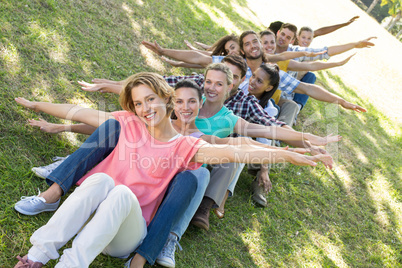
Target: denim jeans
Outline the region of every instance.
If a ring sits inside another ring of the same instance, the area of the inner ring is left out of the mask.
[[[301,109],[303,109],[309,98],[309,96],[304,94],[296,93],[295,94],[293,100],[294,101],[302,106]],[[300,81],[303,82],[310,84],[314,84],[316,80],[316,78],[315,74],[311,72],[307,72]]]
[[[181,224],[186,223],[185,229],[187,227],[189,222],[196,211],[203,197],[204,191],[202,191],[195,196],[197,191],[200,187],[200,185],[206,185],[201,187],[205,189],[209,179],[209,173],[207,169],[202,167],[195,171],[188,170],[177,174],[170,184],[164,199],[153,219],[148,226],[148,232],[143,242],[136,252],[142,256],[152,265],[154,264],[157,257],[161,251],[173,227]],[[204,180],[208,181],[205,184]]]
[[[179,220],[172,228],[171,232],[177,235],[179,240],[180,240],[182,236],[186,230],[195,213],[200,205],[205,193],[205,192],[210,180],[210,174],[207,168],[202,167],[196,170],[188,171],[196,177],[197,181],[197,189],[194,196],[191,201],[186,210]]]
[[[68,192],[70,188],[90,170],[111,153],[117,144],[120,132],[120,123],[114,119],[109,119],[96,129],[94,133],[72,154],[65,160],[47,177],[46,182],[50,185],[56,182],[62,189],[64,195]]]

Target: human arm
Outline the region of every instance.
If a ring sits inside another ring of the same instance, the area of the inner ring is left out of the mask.
[[[259,148],[249,149],[242,149],[234,146],[214,145],[206,143],[200,147],[194,156],[191,161],[206,164],[213,164],[228,163],[232,162],[241,163],[267,164],[272,163],[280,163],[289,162],[295,165],[304,165],[317,166],[316,162],[324,162],[333,157],[321,154],[313,156],[309,156],[292,152],[285,150]]]
[[[326,53],[327,51],[323,48],[324,49],[311,51],[307,50],[291,51],[287,51],[277,54],[271,54],[265,53],[265,55],[268,61],[274,63],[279,61],[283,61],[296,58],[303,57],[315,58]]]
[[[200,50],[194,47],[189,41],[185,40],[184,41],[184,42],[189,49],[192,50],[197,51],[206,55],[210,56],[212,55],[212,51]],[[209,46],[208,47],[209,49]]]
[[[317,71],[331,68],[341,66],[347,63],[355,54],[354,54],[341,61],[335,62],[324,62],[320,61],[308,62],[300,62],[292,60],[290,60],[288,66],[288,70],[293,71]]]
[[[240,117],[234,127],[234,132],[244,136],[256,137],[260,137],[269,139],[282,140],[286,141],[290,140],[301,141],[307,140],[311,142],[312,145],[319,145],[317,146],[325,145],[332,142],[338,142],[342,137],[338,135],[335,136],[329,135],[325,137],[321,137],[310,133],[304,133],[277,126],[265,126],[248,122]]]
[[[296,93],[300,93],[308,95],[313,98],[317,100],[326,102],[331,103],[336,103],[342,106],[343,108],[353,110],[359,112],[366,112],[367,110],[359,105],[353,104],[334,94],[328,91],[317,85],[300,82],[299,84],[294,91]]]
[[[192,64],[197,64],[205,67],[212,63],[212,57],[204,54],[197,51],[187,50],[181,50],[167,49],[163,48],[155,41],[154,43],[145,41],[142,41],[142,44],[147,48],[152,51],[161,56],[166,56],[172,58],[176,60],[181,61]]]
[[[371,39],[375,39],[378,37],[369,37],[369,38],[359,41],[341,45],[333,46],[328,47],[328,54],[329,56],[333,56],[338,54],[343,53],[354,48],[363,48],[367,47],[369,48],[375,45],[374,43],[370,42]]]
[[[36,119],[31,119],[27,121],[29,125],[35,127],[39,127],[41,131],[54,134],[62,132],[71,132],[89,135],[91,135],[96,129],[95,127],[85,124],[82,123],[78,124],[70,124],[68,125],[64,124],[60,124],[50,123],[43,119],[35,120]]]
[[[163,61],[175,67],[192,68],[197,68],[201,69],[204,68],[204,67],[198,64],[192,64],[181,61],[177,61],[169,59],[164,56],[161,57],[162,61]]]
[[[195,41],[194,43],[200,47],[206,50],[210,49],[211,47],[212,46],[199,42]]]
[[[56,117],[69,120],[76,121],[87,124],[91,126],[96,128],[100,126],[104,122],[109,119],[114,118],[112,114],[107,112],[100,111],[89,108],[85,108],[77,105],[71,104],[57,104],[45,102],[32,102],[25,99],[25,98],[20,97],[15,99],[17,103],[36,112],[43,112]]]
[[[316,30],[314,30],[314,37],[322,36],[335,31],[343,27],[347,26],[359,18],[359,16],[355,16],[348,21],[344,23],[333,25],[322,27]]]
[[[124,80],[122,81],[115,81],[103,79],[94,79],[91,81],[95,83],[91,84],[84,81],[78,81],[78,85],[79,83],[82,87],[80,88],[85,91],[94,92],[99,91],[97,92],[104,93],[111,93],[120,94],[123,89]]]

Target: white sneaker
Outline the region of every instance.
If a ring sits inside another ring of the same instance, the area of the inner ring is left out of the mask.
[[[46,203],[46,200],[42,197],[39,196],[40,194],[40,190],[37,196],[28,196],[30,197],[25,196],[21,197],[21,200],[16,203],[14,207],[16,211],[17,211],[22,214],[27,215],[35,215],[43,212],[50,211],[54,211],[58,208],[60,201],[60,199],[54,203]]]
[[[41,178],[46,179],[48,175],[54,171],[68,156],[64,157],[59,157],[57,156],[52,159],[55,162],[46,166],[38,167],[34,167],[31,169],[35,174],[36,175]]]
[[[167,241],[164,246],[164,247],[161,252],[158,256],[155,262],[162,266],[167,267],[174,268],[175,266],[175,260],[174,256],[176,248],[177,245],[180,250],[182,250],[181,246],[177,240],[177,236],[171,233],[170,233]]]

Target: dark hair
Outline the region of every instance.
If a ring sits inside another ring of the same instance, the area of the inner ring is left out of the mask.
[[[247,30],[249,31],[245,31],[240,35],[239,40],[239,45],[242,52],[243,50],[244,41],[243,43],[244,36],[245,37],[248,35],[253,34],[257,36],[258,37],[257,33],[252,30]]]
[[[225,48],[226,43],[230,41],[235,41],[233,42],[239,43],[239,38],[238,36],[234,34],[229,34],[231,35],[227,35],[221,38],[212,45],[208,50],[208,51],[212,51],[212,55],[220,56],[224,56],[227,55]]]
[[[295,39],[297,34],[297,26],[293,25],[295,24],[286,23],[282,25],[280,29],[280,30],[285,29],[285,28],[290,30],[290,31],[294,33],[294,35],[293,39]]]
[[[245,37],[251,34],[257,35],[256,36],[260,41],[260,37],[257,34],[257,33],[251,30],[249,30],[244,32],[240,35],[239,42],[240,47],[242,54],[243,48],[243,44],[244,46],[243,40]],[[267,57],[261,47],[262,62],[268,62],[268,61]],[[243,56],[245,56],[244,53]]]
[[[269,26],[268,29],[271,30],[276,36],[276,34],[284,23],[280,21],[274,21],[276,22],[272,22]]]
[[[198,98],[201,102],[202,96],[202,90],[194,80],[190,79],[186,79],[182,80],[177,83],[176,84],[174,88],[175,91],[180,88],[186,87],[188,88],[192,88],[196,90],[197,92]]]
[[[259,34],[260,38],[261,38],[265,35],[271,35],[275,36],[274,32],[268,29],[267,30],[261,31]]]
[[[259,103],[263,108],[267,105],[269,100],[273,95],[276,91],[279,85],[280,80],[279,69],[278,65],[274,64],[268,64],[264,63],[259,67],[263,70],[269,75],[269,81],[271,86],[273,86],[272,90],[268,91],[265,91],[262,95],[259,101]]]
[[[241,79],[246,75],[247,69],[248,68],[246,63],[242,57],[237,55],[228,55],[224,58],[223,58],[221,62],[224,63],[226,62],[231,64],[237,67],[241,70]]]

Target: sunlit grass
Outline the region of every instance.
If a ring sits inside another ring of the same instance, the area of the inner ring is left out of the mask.
[[[71,123],[41,113],[37,114],[16,104],[13,98],[21,96],[31,100],[74,104],[107,111],[119,111],[118,96],[84,92],[75,81],[80,80],[91,81],[94,77],[121,80],[136,72],[145,71],[156,71],[162,74],[190,74],[192,70],[168,67],[158,56],[139,45],[142,40],[155,40],[166,47],[185,49],[184,39],[211,44],[223,35],[250,29],[257,31],[265,28],[244,1],[143,1],[139,0],[121,1],[23,1],[2,1],[4,17],[0,17],[0,88],[0,175],[2,200],[0,204],[0,267],[13,267],[16,255],[25,255],[30,245],[29,236],[47,221],[53,213],[45,213],[31,218],[14,212],[13,205],[23,195],[32,195],[46,188],[45,182],[32,174],[30,167],[49,164],[53,156],[64,156],[74,151],[86,137],[69,133],[51,135],[26,126],[27,119],[42,118],[54,123]],[[250,194],[251,176],[243,172],[234,196],[227,201],[225,218],[221,221],[211,214],[210,232],[203,232],[191,226],[180,242],[185,251],[175,253],[178,267],[402,267],[401,211],[402,185],[401,126],[385,115],[377,106],[358,94],[358,90],[343,83],[342,79],[329,72],[318,72],[318,84],[346,99],[368,108],[368,114],[344,110],[335,104],[326,104],[311,100],[299,116],[295,129],[322,135],[339,134],[344,137],[340,142],[328,145],[326,149],[334,156],[335,163],[333,171],[328,171],[320,164],[316,168],[275,165],[270,175],[274,188],[268,196],[268,208],[259,208],[252,204]],[[99,255],[91,267],[122,267],[125,260]],[[56,265],[54,260],[47,267]]]

